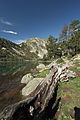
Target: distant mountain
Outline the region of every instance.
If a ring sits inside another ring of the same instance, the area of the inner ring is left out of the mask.
[[[25,57],[24,51],[22,50],[20,46],[8,40],[1,38],[0,39],[0,60],[14,59]]]
[[[31,54],[32,53],[36,54],[38,58],[42,59],[45,54],[47,54],[46,44],[48,43],[47,39],[43,39],[35,37],[30,39],[29,39],[26,41],[20,44],[20,45],[22,48],[23,49],[25,50],[23,51],[27,51],[28,48]]]
[[[48,43],[47,40],[48,39],[43,39],[35,37],[36,38],[32,38],[28,40],[27,40],[24,42],[20,44],[16,44],[8,40],[1,38],[0,39],[0,60],[8,60],[23,59],[42,59],[45,54],[47,54],[46,44]]]

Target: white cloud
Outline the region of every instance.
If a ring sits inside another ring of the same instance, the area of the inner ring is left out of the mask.
[[[2,32],[12,34],[16,34],[14,35],[19,34],[17,32],[5,30],[2,30]]]
[[[13,26],[13,24],[11,22],[7,21],[2,18],[0,18],[0,22],[7,25]]]

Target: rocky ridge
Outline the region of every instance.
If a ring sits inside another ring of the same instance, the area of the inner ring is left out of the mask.
[[[42,59],[45,54],[47,54],[46,44],[48,43],[47,40],[48,39],[43,39],[35,37],[36,38],[33,38],[29,39],[24,42],[20,44],[16,44],[8,40],[1,38],[0,39],[0,60],[8,60],[12,59],[10,60],[21,59],[25,59],[29,60],[32,59],[30,60],[35,59]]]
[[[20,44],[21,47],[25,47],[26,49],[26,46],[29,47],[31,53],[35,53],[38,57],[38,58],[42,59],[44,55],[48,54],[47,53],[46,44],[48,44],[48,43],[47,39],[43,39],[35,37],[30,39],[29,39],[26,41]]]
[[[19,59],[23,57],[24,58],[25,57],[25,53],[24,52],[19,45],[16,44],[8,40],[1,38],[0,39],[0,60],[6,60],[13,59],[14,61],[15,58],[19,58]]]

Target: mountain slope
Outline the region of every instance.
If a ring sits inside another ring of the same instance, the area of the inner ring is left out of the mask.
[[[8,40],[1,38],[0,39],[0,60],[3,59],[1,60],[6,59],[6,60],[9,59],[22,58],[23,57],[24,59],[25,55],[24,52],[19,45],[16,44]]]
[[[43,39],[35,37],[30,39],[29,39],[25,42],[21,43],[20,47],[21,46],[26,52],[26,48],[28,48],[30,52],[31,53],[35,53],[33,54],[37,55],[38,58],[42,59],[45,54],[47,54],[46,44],[48,43],[47,39]]]
[[[46,39],[35,38],[32,38],[28,40],[27,40],[24,42],[20,44],[19,45],[12,42],[8,40],[1,38],[0,39],[0,60],[8,60],[12,59],[10,60],[21,59],[42,59],[45,53],[46,55],[47,53],[46,47],[47,41]]]

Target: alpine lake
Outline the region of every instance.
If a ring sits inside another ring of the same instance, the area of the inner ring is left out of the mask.
[[[0,112],[6,107],[9,105],[13,104],[20,101],[21,100],[25,98],[21,95],[21,91],[22,89],[25,85],[26,84],[21,84],[21,80],[24,75],[26,74],[34,71],[34,67],[35,69],[38,64],[38,62],[34,61],[4,61],[6,62],[2,61],[0,63]]]

